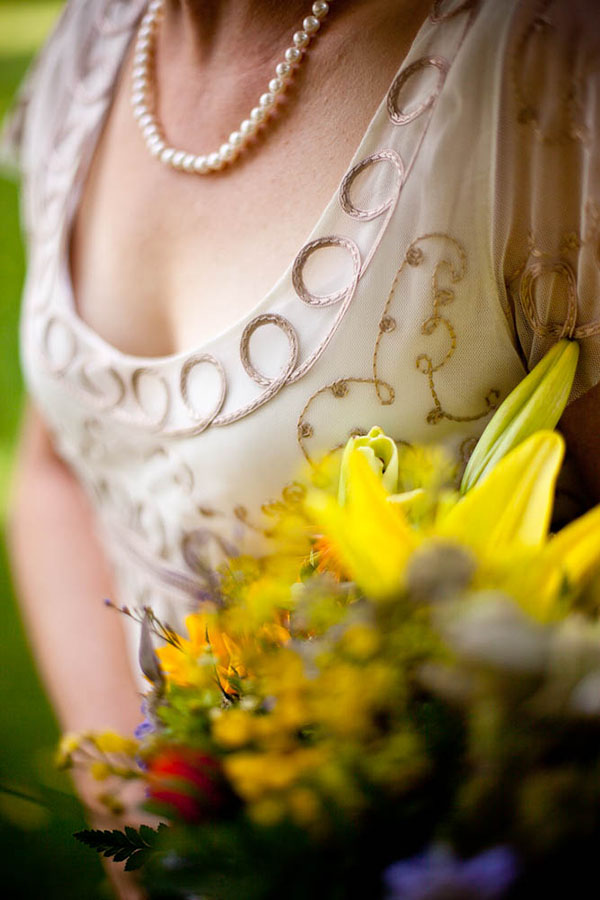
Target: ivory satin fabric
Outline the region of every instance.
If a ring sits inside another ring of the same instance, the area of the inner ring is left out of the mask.
[[[71,220],[110,100],[118,68],[145,4],[135,0],[71,0],[27,81],[4,136],[3,161],[17,160],[23,177],[23,220],[30,258],[22,314],[22,359],[29,390],[47,421],[60,452],[77,473],[97,512],[99,533],[115,573],[116,600],[131,606],[149,604],[176,628],[201,595],[224,552],[259,549],[261,538],[254,526],[269,522],[261,508],[293,481],[301,464],[345,442],[349,435],[378,424],[399,441],[443,443],[464,460],[496,405],[560,335],[579,338],[581,357],[573,398],[591,388],[600,378],[600,4],[578,0],[472,0],[435,3],[366,132],[339,189],[278,282],[251,313],[202,346],[165,358],[136,358],[113,349],[78,318],[68,274],[67,247]],[[132,653],[137,651],[138,629],[130,629]]]

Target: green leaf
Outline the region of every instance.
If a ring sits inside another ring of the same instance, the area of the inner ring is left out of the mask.
[[[75,833],[74,837],[91,848],[116,862],[127,861],[125,868],[129,870],[140,868],[154,852],[160,836],[169,828],[162,822],[156,830],[146,825],[141,825],[139,830],[129,826],[125,826],[124,831],[114,830],[86,830]]]
[[[135,852],[129,857],[125,866],[125,871],[132,871],[140,869],[147,861],[152,854],[146,849],[140,849]]]
[[[142,837],[140,833],[130,826],[125,826],[124,831],[126,835],[129,839],[132,844],[140,848],[148,846],[148,842]]]

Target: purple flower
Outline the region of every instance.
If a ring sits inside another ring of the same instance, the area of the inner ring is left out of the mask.
[[[145,719],[135,728],[134,733],[135,738],[142,741],[147,735],[152,733],[157,730],[151,717],[147,700],[145,698],[142,700],[141,711]]]
[[[457,860],[449,849],[436,845],[424,854],[393,864],[385,870],[383,877],[386,889],[385,900],[495,900],[503,895],[516,877],[517,867],[515,856],[508,848],[496,847],[465,861]]]

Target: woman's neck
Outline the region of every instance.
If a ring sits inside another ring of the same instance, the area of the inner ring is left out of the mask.
[[[230,59],[236,51],[246,53],[250,47],[257,58],[272,58],[274,45],[282,45],[282,50],[290,43],[293,32],[301,28],[303,19],[311,13],[311,0],[251,0],[167,0],[165,7],[166,27],[177,31],[188,49],[192,49],[199,58],[207,59],[226,51]]]

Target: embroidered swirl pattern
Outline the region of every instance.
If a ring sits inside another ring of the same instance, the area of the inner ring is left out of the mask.
[[[320,338],[309,347],[300,342],[297,323],[274,309],[251,318],[238,339],[241,370],[256,388],[252,399],[234,408],[228,405],[231,374],[215,354],[197,351],[181,356],[140,362],[124,354],[117,354],[85,325],[73,310],[62,310],[53,303],[52,283],[44,293],[44,301],[36,309],[38,335],[48,372],[92,409],[117,421],[170,439],[196,435],[208,428],[230,425],[258,409],[288,385],[293,384],[309,372],[330,344],[355,297],[357,289],[386,232],[427,131],[431,115],[452,62],[444,57],[430,54],[405,65],[394,80],[385,103],[390,124],[402,128],[410,127],[405,160],[396,149],[384,148],[361,159],[346,173],[339,190],[338,203],[350,223],[370,229],[359,246],[355,238],[340,233],[314,238],[299,251],[291,270],[291,286],[299,302],[324,318]],[[114,0],[103,7],[81,45],[72,90],[62,116],[57,114],[49,165],[56,177],[34,184],[30,190],[37,206],[35,219],[49,244],[59,225],[62,259],[68,258],[71,194],[69,187],[76,171],[84,173],[90,161],[96,130],[82,126],[81,105],[97,104],[107,109],[115,78],[114,68],[99,65],[101,49],[110,40],[123,48],[145,4]],[[327,253],[330,247],[343,251],[348,257],[350,274],[345,284],[321,296],[308,289],[304,275],[306,265],[316,254]],[[287,355],[276,375],[266,375],[253,349],[253,336],[266,325],[278,329],[287,341]],[[385,196],[366,209],[353,198],[358,178],[380,177],[386,167]],[[434,88],[423,98],[405,109],[404,96],[414,77],[428,69],[438,73]],[[474,7],[475,3],[449,4],[437,2],[430,21],[442,21]],[[193,384],[210,368],[214,376],[197,396]],[[456,53],[471,19],[454,47]]]

